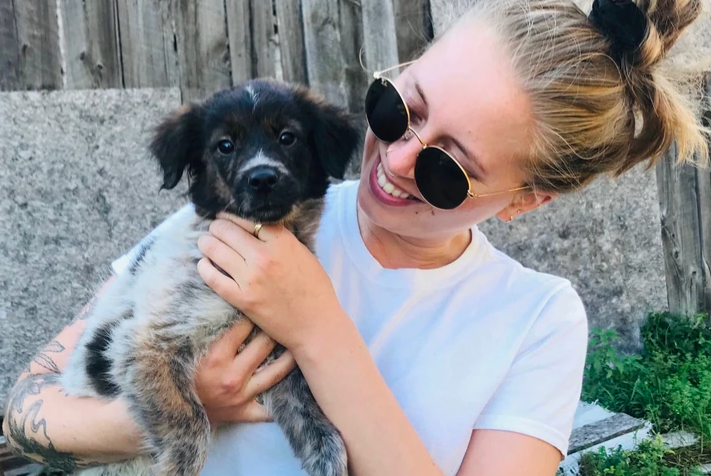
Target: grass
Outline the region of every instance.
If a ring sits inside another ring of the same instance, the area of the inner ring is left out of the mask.
[[[651,314],[642,329],[644,351],[639,355],[623,355],[614,348],[619,336],[612,330],[592,330],[583,389],[583,401],[596,401],[602,406],[616,412],[622,412],[650,421],[657,433],[685,430],[697,434],[700,439],[699,443],[690,447],[673,451],[666,450],[659,439],[645,442],[634,452],[620,450],[588,454],[582,461],[581,476],[690,476],[699,474],[694,470],[698,465],[711,462],[711,328],[705,315],[683,318],[664,313]]]
[[[598,452],[586,454],[583,458],[580,469],[580,476],[682,476],[702,476],[700,472],[693,468],[684,468],[669,464],[667,459],[672,452],[666,449],[659,434],[656,439],[646,440],[640,443],[637,451],[627,451],[619,449],[608,451],[602,448]]]

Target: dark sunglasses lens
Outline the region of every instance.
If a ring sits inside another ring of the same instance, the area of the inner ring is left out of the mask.
[[[440,149],[429,147],[422,150],[418,155],[415,166],[415,180],[418,188],[424,199],[435,207],[443,209],[452,209],[457,207],[466,199],[469,188],[469,183],[466,176],[459,166],[445,153]]]
[[[398,140],[407,131],[408,123],[407,111],[404,102],[395,88],[390,82],[378,79],[373,82],[367,91],[365,103],[365,110],[369,125],[375,136],[382,141],[387,142],[393,142]]]

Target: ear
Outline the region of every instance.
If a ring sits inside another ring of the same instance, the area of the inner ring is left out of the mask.
[[[536,191],[524,191],[517,194],[510,204],[503,209],[496,215],[501,221],[508,222],[518,216],[533,210],[553,201],[558,197],[558,193],[554,192]]]
[[[338,179],[343,179],[346,168],[351,160],[359,149],[361,138],[361,133],[355,122],[355,118],[342,109],[322,102],[317,105],[316,120],[313,138],[313,145],[326,172],[331,176]]]
[[[150,151],[157,160],[163,172],[163,184],[160,189],[172,189],[178,184],[186,168],[194,171],[199,163],[199,153],[201,145],[200,112],[199,106],[191,104],[183,106],[157,126],[150,144]]]

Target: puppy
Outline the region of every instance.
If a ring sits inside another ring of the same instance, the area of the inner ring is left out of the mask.
[[[133,415],[146,434],[151,456],[85,470],[81,475],[124,476],[197,476],[204,464],[211,437],[210,423],[194,389],[194,375],[197,363],[211,344],[244,316],[205,285],[195,267],[202,256],[197,247],[198,237],[205,233],[218,212],[225,211],[258,223],[283,222],[311,251],[330,177],[341,178],[359,143],[360,135],[344,111],[326,103],[305,88],[264,80],[253,80],[239,87],[221,91],[204,102],[184,107],[157,127],[150,148],[164,174],[162,188],[173,189],[186,171],[189,178],[189,195],[195,210],[179,214],[147,237],[133,263],[96,302],[86,328],[62,378],[63,388],[72,395],[127,399]],[[345,447],[338,431],[326,418],[312,396],[301,372],[297,368],[260,398],[284,433],[306,472],[312,476],[342,476],[347,474]],[[285,350],[278,346],[269,358],[274,359]]]

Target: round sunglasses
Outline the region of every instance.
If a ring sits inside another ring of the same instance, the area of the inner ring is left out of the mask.
[[[472,191],[470,177],[458,161],[443,148],[426,144],[411,126],[410,111],[402,96],[393,83],[386,78],[382,77],[383,73],[414,63],[411,61],[374,73],[374,79],[366,93],[365,104],[366,120],[376,139],[389,144],[397,141],[410,132],[416,137],[422,146],[416,158],[414,173],[416,186],[425,201],[435,208],[447,210],[456,208],[469,198],[477,198],[529,189],[525,186],[503,191],[479,194]]]

